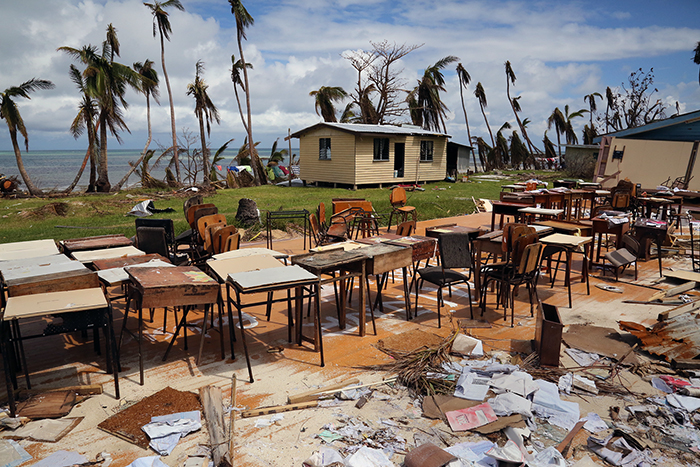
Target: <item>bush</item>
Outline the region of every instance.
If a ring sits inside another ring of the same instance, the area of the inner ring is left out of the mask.
[[[597,159],[589,153],[576,153],[574,154],[566,154],[564,158],[566,166],[564,171],[567,177],[573,178],[590,179],[593,177]]]

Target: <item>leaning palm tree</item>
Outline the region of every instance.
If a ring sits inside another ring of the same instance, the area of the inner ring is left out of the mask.
[[[418,111],[422,113],[423,128],[429,130],[440,131],[441,127],[444,133],[446,133],[445,117],[448,109],[440,97],[440,91],[445,92],[445,81],[442,73],[442,69],[459,59],[454,56],[446,56],[424,70],[424,74],[415,89]]]
[[[17,163],[20,174],[30,194],[34,196],[39,196],[44,193],[34,185],[29,176],[24,166],[19,146],[17,140],[17,131],[23,136],[25,141],[25,150],[28,151],[28,134],[24,123],[18,108],[13,98],[20,97],[30,99],[29,94],[37,90],[47,89],[51,89],[55,86],[51,81],[36,79],[32,79],[19,85],[8,88],[0,93],[0,119],[4,119],[7,124]]]
[[[597,110],[596,97],[602,100],[602,95],[596,91],[592,93],[584,96],[584,102],[587,102],[589,105],[590,129],[594,128],[593,125],[593,115]]]
[[[564,133],[566,140],[567,144],[578,144],[578,139],[573,128],[572,121],[573,118],[581,117],[582,119],[587,110],[585,109],[580,109],[577,111],[569,113],[569,108],[568,103],[565,107],[564,115],[565,121],[565,129]]]
[[[246,9],[241,0],[229,0],[231,11],[234,16],[236,21],[237,39],[239,54],[242,64],[244,90],[246,98],[247,122],[246,126],[247,138],[255,180],[258,185],[267,183],[267,178],[257,153],[254,149],[252,130],[252,116],[250,98],[250,87],[246,63],[243,52],[242,45],[242,40],[247,39],[246,34],[246,29],[254,24],[254,19]]]
[[[490,135],[493,147],[495,147],[495,142],[493,134],[488,122],[485,112],[485,108],[487,107],[487,101],[485,92],[481,82],[478,82],[474,93],[475,97],[478,99],[480,106],[486,125],[488,131]]]
[[[694,50],[693,62],[698,65],[700,65],[700,41],[699,41],[696,46]],[[700,73],[699,71],[699,75],[698,79],[700,84]]]
[[[154,101],[159,104],[159,91],[158,87],[159,81],[157,71],[153,68],[154,62],[148,59],[143,62],[135,62],[133,65],[134,70],[142,77],[142,83],[141,92],[146,96],[147,112],[147,120],[148,136],[147,141],[139,159],[136,163],[130,164],[131,168],[117,184],[112,187],[111,191],[119,191],[126,182],[130,176],[138,167],[148,152],[148,149],[152,140],[152,133],[150,103],[150,97],[152,96]]]
[[[169,15],[166,9],[172,7],[184,12],[184,7],[179,0],[168,0],[163,2],[155,1],[152,3],[144,3],[150,10],[153,17],[153,34],[154,38],[159,31],[161,52],[161,64],[168,94],[170,107],[173,157],[175,167],[177,183],[181,181],[180,169],[178,155],[178,145],[176,132],[176,128],[174,104],[169,79],[165,65],[164,50],[164,39],[170,40],[170,35],[172,31],[169,19]]]
[[[548,124],[547,128],[551,129],[553,125],[557,136],[557,143],[559,150],[559,157],[561,157],[561,135],[566,132],[566,119],[560,109],[557,106],[552,113],[548,118],[547,123]]]
[[[322,86],[318,90],[312,91],[308,94],[315,99],[315,112],[322,117],[325,122],[337,122],[336,115],[336,110],[334,106],[334,102],[339,102],[348,97],[347,92],[341,87]]]
[[[512,68],[510,61],[505,61],[505,70],[507,86],[507,97],[515,116],[518,125],[528,145],[529,150],[532,154],[534,146],[531,142],[525,128],[520,120],[519,113],[521,110],[519,103],[520,96],[516,98],[511,98],[510,89],[511,84],[515,85],[515,82],[517,78]]]
[[[204,64],[200,59],[196,64],[196,73],[194,82],[188,84],[187,91],[187,95],[192,96],[195,100],[195,107],[194,112],[198,119],[199,123],[203,162],[203,185],[206,187],[210,186],[210,177],[209,154],[206,143],[205,131],[205,122],[206,124],[206,134],[210,136],[212,121],[220,122],[218,110],[208,95],[207,91],[208,86],[201,76],[204,70]]]
[[[233,54],[231,56],[232,65],[231,74],[231,79],[233,84],[234,92],[236,98],[240,116],[246,134],[248,133],[246,119],[243,113],[243,109],[241,105],[240,98],[238,92],[238,86],[245,92],[245,86],[241,77],[243,68],[253,69],[253,65],[249,63],[245,63],[241,60],[236,60]]]
[[[460,85],[460,95],[465,121],[468,139],[469,144],[472,145],[472,140],[469,126],[467,113],[463,95],[463,90],[466,89],[471,80],[471,76],[463,66],[462,63],[458,63],[456,70]],[[472,152],[474,160],[474,166],[475,172],[477,169],[476,152],[472,148]]]
[[[86,132],[88,137],[88,146],[84,160],[73,181],[64,192],[71,193],[79,181],[89,160],[90,162],[90,174],[87,192],[95,192],[96,182],[97,135],[96,122],[98,118],[99,108],[96,101],[90,96],[84,79],[78,68],[71,64],[69,70],[69,75],[83,96],[78,107],[78,112],[70,127],[70,132],[76,139]]]

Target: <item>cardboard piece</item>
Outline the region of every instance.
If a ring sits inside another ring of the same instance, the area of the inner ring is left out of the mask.
[[[426,396],[423,400],[422,408],[424,417],[432,419],[444,419],[446,412],[458,410],[473,407],[482,403],[481,401],[476,401],[468,400],[449,395],[438,394],[433,396]]]
[[[445,414],[452,430],[456,432],[470,430],[496,421],[497,417],[491,407],[488,403],[483,403],[476,406],[465,409],[457,410],[448,412]]]
[[[631,346],[621,341],[619,333],[615,330],[611,328],[577,324],[569,326],[569,329],[564,333],[563,338],[564,342],[570,347],[589,352],[605,356],[616,360],[622,358],[627,354],[623,362],[632,365],[640,363],[637,357],[633,352],[629,353],[632,348]]]
[[[443,467],[458,458],[435,445],[431,443],[426,443],[413,449],[405,456],[404,463],[405,467]]]
[[[7,432],[5,437],[10,438],[22,439],[26,438],[34,441],[47,442],[57,442],[72,430],[82,421],[84,417],[78,417],[74,418],[64,418],[55,420],[51,419],[45,419],[32,421],[12,432]]]
[[[484,435],[494,433],[508,427],[521,428],[526,428],[526,424],[521,414],[515,414],[504,417],[500,417],[495,421],[471,430]]]
[[[70,391],[56,391],[35,395],[17,405],[17,416],[34,419],[59,418],[68,415],[73,406],[77,402],[75,393]]]

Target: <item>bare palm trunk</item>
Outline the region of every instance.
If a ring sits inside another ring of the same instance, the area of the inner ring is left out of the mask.
[[[141,156],[135,164],[133,164],[125,176],[113,187],[112,187],[111,191],[116,192],[120,191],[122,187],[127,181],[130,176],[136,169],[140,165],[144,158],[147,153],[149,147],[152,140],[152,131],[150,113],[150,102],[148,94],[146,94],[147,108],[147,116],[148,138],[145,146]]]
[[[176,177],[177,182],[181,183],[181,177],[178,150],[174,104],[169,78],[165,67],[164,50],[164,43],[163,34],[161,30],[160,34],[161,50],[161,63],[168,93],[171,118],[171,124],[173,156],[173,160],[175,165]]]
[[[472,141],[470,131],[465,103],[464,104],[463,91],[462,86],[460,86],[460,92],[461,102],[463,110],[468,138],[468,143],[470,147],[472,145]],[[474,171],[477,172],[477,161],[475,152],[472,147],[472,151],[474,162]]]
[[[206,144],[204,122],[203,116],[200,113],[199,118],[200,136],[202,148],[203,170],[203,184],[206,188],[210,186],[209,168],[209,163],[208,150]],[[196,174],[195,177],[196,180]]]
[[[492,147],[496,148],[495,147],[495,142],[494,137],[486,116],[485,113],[483,105],[482,106],[480,102],[480,106],[482,113],[483,117],[484,117],[488,132],[489,132],[492,143]]]
[[[107,127],[104,116],[101,116],[100,133],[100,153],[98,159],[97,169],[98,175],[96,186],[98,192],[108,193],[111,186],[108,177],[107,145]]]
[[[247,114],[247,129],[249,150],[255,178],[257,184],[259,185],[268,183],[258,155],[254,150],[254,144],[252,132],[252,122],[250,98],[250,88],[246,64],[242,49],[241,36],[242,35],[238,34],[237,41],[242,65],[245,87]]]
[[[561,159],[562,154],[561,151],[561,143],[560,134],[557,130],[556,132],[557,134],[558,148],[559,158]]]
[[[43,192],[35,186],[31,180],[29,175],[24,166],[22,158],[21,153],[17,140],[16,131],[10,131],[11,140],[12,142],[18,168],[21,176],[29,192],[33,196],[42,196]]]
[[[248,129],[245,117],[242,109],[240,100],[239,95],[237,91],[237,87],[235,83],[233,83],[234,93],[237,101],[239,112],[244,129],[247,135],[248,133]]]
[[[65,194],[70,194],[73,190],[79,181],[87,165],[88,160],[91,158],[92,149],[90,146],[86,152],[86,154],[79,170],[76,175],[76,176],[70,186],[66,188],[63,192]]]

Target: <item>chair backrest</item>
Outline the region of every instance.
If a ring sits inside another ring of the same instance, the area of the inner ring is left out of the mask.
[[[226,245],[228,238],[232,235],[238,233],[238,229],[234,226],[226,226],[221,228],[214,232],[211,236],[211,241],[213,253],[216,254],[222,253],[229,250],[224,249]],[[237,245],[234,249],[238,249]],[[240,240],[240,234],[239,237]]]
[[[206,215],[210,215],[218,213],[218,208],[214,204],[210,203],[206,203],[204,204],[196,205],[191,208],[188,212],[188,217],[187,221],[192,229],[197,229],[197,222],[199,218]]]
[[[197,231],[200,236],[200,238],[204,239],[206,235],[206,230],[208,226],[215,224],[222,224],[227,225],[226,221],[226,217],[222,214],[210,214],[212,215],[203,216],[198,219],[196,225]]]
[[[525,224],[519,223],[509,223],[504,225],[503,229],[502,242],[502,251],[505,253],[510,253],[513,249],[514,241],[522,235],[525,234],[534,233],[535,232],[534,228]]]
[[[137,218],[135,221],[135,226],[138,230],[139,227],[160,227],[165,229],[166,239],[169,248],[174,248],[175,240],[174,224],[172,219],[163,219],[141,218]]]
[[[438,240],[442,267],[447,269],[464,268],[471,268],[472,264],[470,248],[469,233],[457,232],[459,233],[444,233],[439,236]]]
[[[309,222],[311,233],[317,246],[321,243],[321,229],[316,214],[310,212],[309,217]]]
[[[514,241],[513,247],[513,251],[511,252],[512,262],[513,265],[518,265],[519,269],[526,250],[530,245],[538,242],[539,238],[536,233],[527,233],[522,235],[521,235],[516,239]]]
[[[187,218],[188,212],[191,207],[197,205],[203,204],[203,195],[199,194],[198,194],[187,199],[183,204],[183,209],[185,217],[186,220]]]
[[[221,252],[224,252],[236,250],[240,248],[240,241],[241,235],[239,231],[228,236],[224,245]]]
[[[326,223],[326,219],[325,204],[322,202],[320,202],[317,210],[317,214],[319,223],[323,225],[324,224]]]
[[[543,244],[539,242],[533,242],[524,247],[518,266],[518,274],[525,275],[536,272],[539,263],[539,259],[543,246]]]
[[[612,200],[612,207],[615,209],[628,209],[630,202],[630,191],[618,191],[614,193]]]
[[[640,249],[640,244],[638,240],[629,232],[628,232],[623,235],[622,240],[622,246],[626,249],[636,257],[638,257]]]
[[[168,245],[167,245],[165,229],[161,227],[147,227],[137,227],[136,232],[136,237],[138,248],[147,254],[152,254],[156,253],[161,255],[166,258],[169,258]]]
[[[407,201],[407,196],[404,188],[400,187],[395,187],[397,188],[392,189],[390,196],[390,202],[393,207],[401,207],[405,205]]]
[[[416,227],[416,222],[414,221],[407,221],[398,225],[398,226],[396,230],[396,234],[402,236],[409,236],[415,231]]]

